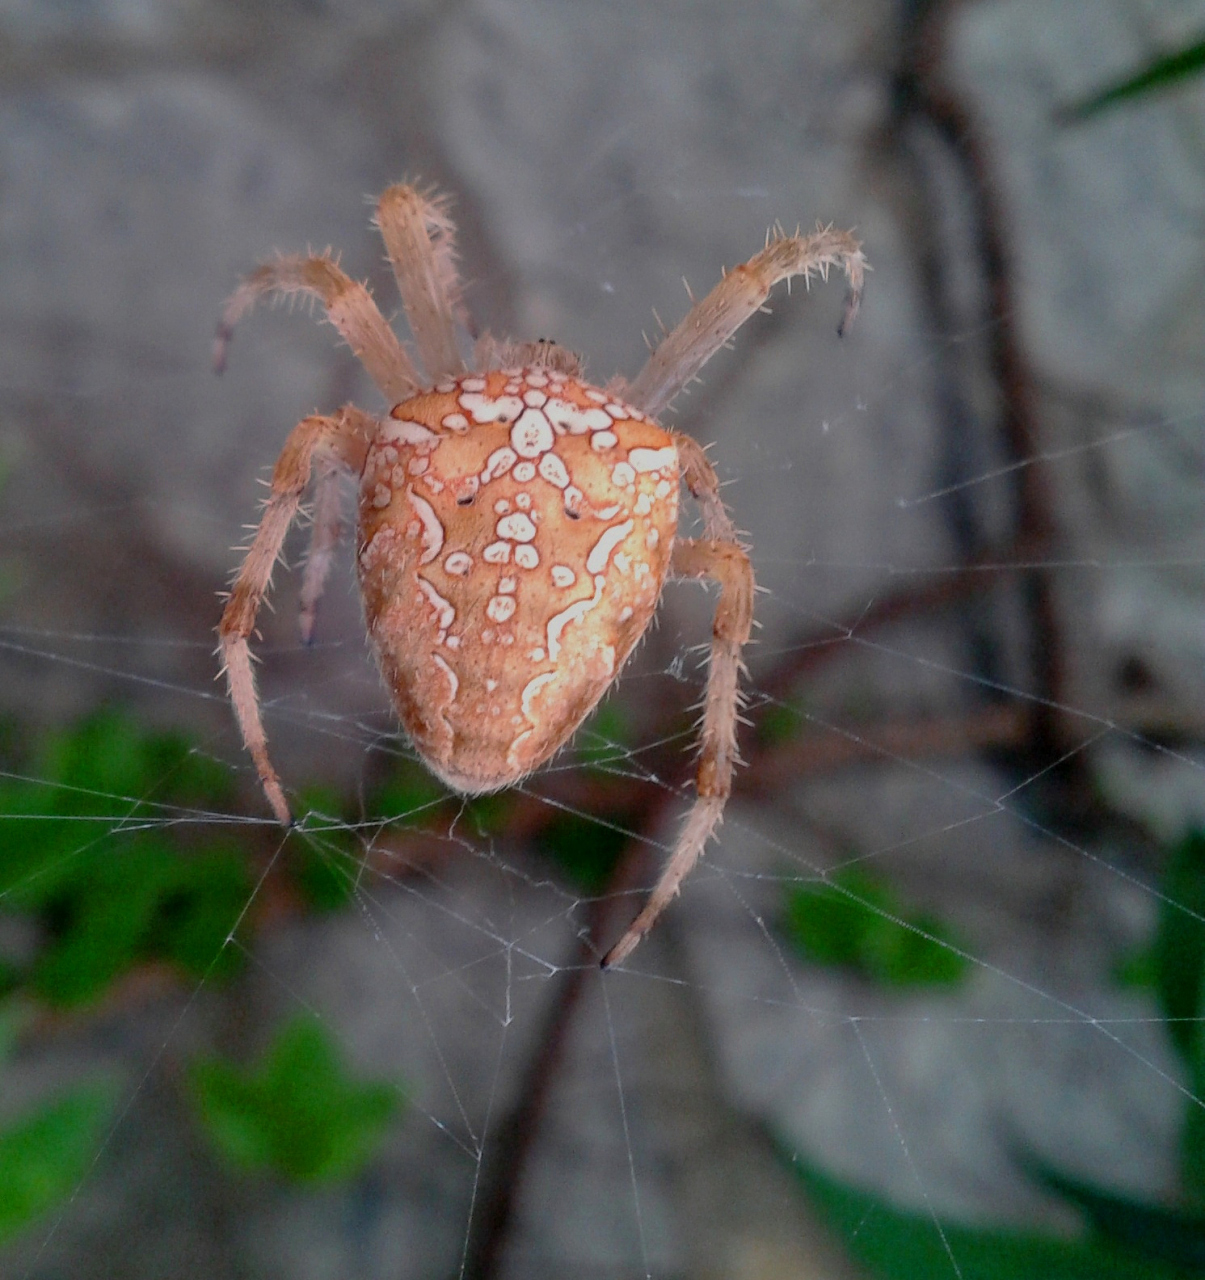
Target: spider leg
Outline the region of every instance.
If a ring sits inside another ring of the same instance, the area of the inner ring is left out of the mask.
[[[676,543],[673,554],[673,571],[677,576],[712,579],[722,588],[716,609],[701,733],[701,758],[696,777],[697,794],[670,857],[645,906],[601,963],[605,969],[627,958],[677,893],[718,824],[731,789],[733,767],[738,761],[736,726],[740,703],[739,676],[743,668],[740,654],[751,631],[754,589],[753,569],[744,550],[735,540],[711,538]]]
[[[415,187],[394,184],[384,192],[378,203],[376,223],[382,234],[402,298],[404,309],[426,372],[432,381],[464,373],[464,364],[459,353],[454,322],[462,310],[459,281],[455,259],[455,226],[448,214],[446,200],[424,196]]]
[[[256,691],[248,641],[288,529],[295,517],[315,459],[346,466],[358,473],[363,468],[372,426],[372,418],[348,406],[336,416],[313,416],[303,419],[291,432],[275,465],[268,502],[228,599],[219,627],[219,646],[232,701],[245,745],[252,757],[266,795],[277,819],[284,825],[291,825],[290,812],[278,777],[268,757],[266,740]]]
[[[721,499],[719,480],[702,446],[690,435],[683,433],[671,433],[678,454],[684,480],[692,496],[701,507],[707,538],[736,544],[738,540],[735,528]]]
[[[324,590],[342,530],[340,469],[331,465],[320,473],[314,485],[314,499],[310,545],[305,563],[300,594],[299,626],[303,644],[311,644],[317,607]]]
[[[852,322],[859,306],[866,263],[857,240],[848,233],[825,228],[807,236],[780,236],[771,239],[764,250],[730,272],[705,298],[694,304],[682,322],[661,342],[623,396],[628,403],[657,418],[701,368],[764,303],[775,283],[799,275],[809,278],[814,269],[825,277],[830,266],[840,266],[850,284],[840,333]]]
[[[355,353],[391,405],[410,397],[420,388],[420,378],[410,358],[377,307],[365,285],[349,278],[329,255],[309,256],[291,255],[260,266],[242,282],[227,301],[214,341],[213,365],[216,372],[222,373],[234,327],[265,294],[306,294],[321,300],[329,320]]]

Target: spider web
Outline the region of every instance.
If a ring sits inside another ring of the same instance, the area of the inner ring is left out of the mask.
[[[676,1275],[832,1266],[813,1218],[791,1187],[790,1158],[881,1194],[931,1220],[943,1275],[962,1276],[965,1260],[943,1224],[960,1219],[1066,1230],[1068,1211],[1025,1171],[1032,1159],[1155,1201],[1173,1188],[1182,1117],[1205,1101],[1186,1080],[1155,997],[1113,977],[1168,907],[1201,918],[1159,884],[1164,847],[1201,816],[1199,637],[1199,546],[1171,532],[1187,511],[1198,525],[1203,417],[1188,388],[1140,373],[1145,347],[1109,375],[1088,322],[1068,343],[1051,337],[1067,314],[1024,293],[1046,269],[1081,299],[1125,260],[1092,258],[1094,241],[1041,234],[1027,205],[1006,220],[1007,240],[1026,244],[1002,309],[982,240],[1001,212],[976,213],[966,132],[930,108],[893,126],[894,199],[870,196],[836,158],[866,113],[848,48],[782,116],[756,94],[726,121],[723,168],[700,147],[654,166],[629,122],[590,135],[559,206],[533,212],[520,184],[466,152],[458,163],[480,175],[461,215],[471,303],[499,330],[556,336],[586,352],[594,378],[638,368],[649,306],[676,318],[684,270],[697,290],[759,243],[760,228],[793,210],[857,224],[875,269],[858,329],[837,343],[838,288],[778,295],[680,404],[674,424],[708,443],[764,590],[750,654],[747,760],[718,839],[667,915],[620,972],[596,968],[653,881],[689,800],[694,724],[713,597],[678,584],[598,723],[494,813],[439,798],[411,802],[387,824],[372,809],[373,788],[412,763],[366,652],[345,548],[309,650],[293,640],[298,575],[280,572],[258,652],[273,758],[288,784],[333,792],[289,838],[354,887],[344,911],[316,916],[272,895],[273,874],[291,853],[263,809],[212,665],[220,548],[253,508],[252,479],[299,414],[365,392],[352,363],[299,321],[265,319],[239,337],[226,383],[210,388],[199,365],[223,280],[195,325],[181,286],[116,325],[116,364],[63,356],[68,374],[10,364],[3,384],[21,455],[3,494],[11,586],[0,641],[13,711],[48,724],[109,698],[160,724],[183,724],[239,790],[220,813],[166,809],[144,826],[234,834],[264,872],[229,943],[245,960],[236,988],[135,978],[95,1015],[31,1032],[6,1078],[17,1101],[99,1065],[124,1081],[116,1122],[70,1202],[15,1247],[13,1275],[93,1274],[176,1275]],[[368,1174],[308,1197],[220,1175],[183,1111],[179,1081],[191,1055],[219,1044],[245,1056],[298,1011],[318,1016],[360,1073],[404,1082],[408,1109]],[[827,885],[966,965],[956,985],[893,988],[799,954],[785,922],[790,892]],[[208,243],[190,251],[235,273],[270,244],[324,232],[389,296],[353,196],[377,182],[379,159],[353,152],[319,200],[304,196],[305,165],[283,166],[268,206],[289,216],[248,226],[215,197]],[[1151,272],[1168,284],[1200,181],[1154,122],[1162,156],[1146,176],[1164,249]],[[618,858],[601,885],[586,888],[540,837],[565,818],[572,842],[613,835]],[[153,77],[136,91],[184,130],[195,112],[236,131],[199,80],[180,96]],[[71,109],[127,160],[141,144],[105,123],[82,89]],[[271,112],[240,162],[297,145]],[[47,312],[21,341],[32,351],[69,349]],[[178,236],[167,227],[146,254],[148,281],[163,273]],[[1118,133],[1083,142],[1078,164],[1103,170]],[[54,122],[25,127],[27,146],[63,155]],[[139,227],[181,216],[184,183]],[[964,35],[972,67],[997,28]],[[55,231],[88,224],[56,205]],[[171,453],[147,444],[174,423]],[[476,45],[464,58],[495,85]],[[108,796],[117,823],[135,797]],[[1133,312],[1164,316],[1144,293]]]

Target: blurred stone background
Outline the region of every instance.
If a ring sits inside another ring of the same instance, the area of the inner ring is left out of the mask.
[[[1174,0],[1038,0],[559,4],[549,0],[11,0],[0,8],[0,415],[3,706],[30,724],[54,724],[110,698],[161,724],[186,724],[244,780],[248,813],[262,810],[220,687],[213,682],[217,600],[268,466],[299,416],[349,399],[382,410],[352,357],[304,313],[258,314],[238,332],[224,379],[208,370],[214,320],[239,275],[272,251],[332,245],[390,311],[393,295],[367,198],[406,175],[453,193],[469,304],[483,328],[570,345],[598,381],[639,369],[654,310],[669,324],[728,267],[754,253],[772,222],[855,226],[873,266],[858,327],[839,341],[840,284],[780,292],[679,405],[675,422],[709,444],[766,593],[751,663],[754,699],[805,690],[811,762],[734,802],[721,845],[627,974],[588,980],[527,1162],[497,1275],[847,1275],[769,1152],[768,1132],[842,1175],[943,1212],[1042,1223],[1057,1215],[1014,1169],[1016,1141],[1151,1195],[1168,1189],[1180,1104],[1173,1062],[1148,1004],[1109,986],[1109,965],[1150,926],[1159,845],[1205,815],[1205,607],[1202,406],[1205,402],[1205,91],[1191,85],[1076,126],[1058,122],[1058,108],[1203,29],[1205,5]],[[496,851],[466,834],[433,887],[388,898],[380,917],[295,922],[265,939],[242,1017],[253,1030],[300,1004],[324,1012],[360,1065],[413,1080],[420,1107],[369,1182],[311,1199],[224,1181],[189,1142],[172,1085],[173,1064],[214,1032],[217,1005],[172,994],[60,1032],[28,1055],[29,1085],[97,1056],[125,1072],[134,1101],[57,1231],[15,1251],[16,1276],[388,1276],[455,1275],[474,1232],[484,1160],[445,1138],[443,1123],[485,1141],[528,1086],[522,1073],[582,920],[576,901],[544,880],[521,846]],[[959,925],[982,964],[959,995],[898,1000],[791,964],[762,927],[781,870],[828,868],[854,849]],[[273,753],[285,779],[355,788],[389,711],[367,656],[346,554],[324,602],[314,651],[296,644],[296,577],[281,571],[259,649]],[[634,722],[700,678],[689,649],[708,634],[705,594],[678,586],[627,679]],[[815,646],[840,650],[801,682],[773,683]],[[970,565],[976,582],[936,601],[916,597]],[[485,940],[524,938],[517,971]],[[909,730],[877,751],[881,726]]]

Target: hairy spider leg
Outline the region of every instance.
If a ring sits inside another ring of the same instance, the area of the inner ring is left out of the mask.
[[[696,777],[696,798],[686,818],[671,855],[645,906],[601,963],[605,969],[626,959],[679,891],[683,879],[690,872],[719,823],[732,786],[733,766],[739,762],[736,735],[741,699],[739,680],[743,667],[740,654],[751,632],[755,583],[751,564],[743,548],[734,540],[709,538],[675,543],[671,566],[676,577],[709,578],[721,586],[715,614],[701,732],[701,757]]]
[[[419,376],[409,356],[375,304],[366,286],[351,279],[341,270],[329,254],[317,256],[288,255],[258,267],[236,289],[227,302],[215,337],[213,357],[214,371],[222,373],[234,327],[264,295],[303,293],[321,300],[328,319],[352,349],[391,406],[413,395],[420,387]]]
[[[735,732],[740,710],[741,649],[750,636],[755,585],[751,564],[720,497],[718,479],[701,446],[689,436],[675,432],[685,483],[701,507],[707,538],[676,544],[671,565],[676,576],[713,579],[722,588],[715,615],[701,734],[701,759],[696,778],[697,795],[670,857],[644,908],[601,962],[605,969],[627,958],[679,890],[718,825],[731,790],[733,766],[739,762]],[[701,368],[764,303],[774,285],[799,274],[807,278],[814,269],[824,276],[832,265],[844,269],[849,287],[840,333],[854,320],[860,301],[866,264],[857,241],[848,233],[825,229],[805,237],[779,235],[770,239],[765,249],[728,274],[657,347],[638,376],[623,392],[625,400],[653,416],[660,415]]]
[[[218,630],[223,665],[241,734],[255,764],[260,782],[277,819],[286,826],[291,824],[291,814],[278,777],[270,761],[256,690],[248,640],[287,532],[296,514],[316,461],[361,473],[376,424],[372,418],[352,406],[346,406],[336,416],[311,416],[302,420],[290,433],[275,465],[268,501],[253,540],[229,595]]]
[[[813,269],[825,277],[830,266],[838,266],[846,273],[849,289],[839,333],[851,325],[859,306],[866,264],[857,240],[847,232],[824,229],[807,236],[780,236],[771,239],[764,250],[726,274],[722,281],[690,309],[683,321],[660,343],[636,378],[624,391],[626,402],[657,418],[703,366],[764,303],[775,283],[800,275],[808,278]]]
[[[312,530],[305,562],[299,600],[299,626],[302,643],[308,645],[312,640],[318,604],[324,591],[342,530],[341,466],[329,465],[320,470],[313,487]]]
[[[375,220],[387,249],[409,324],[423,365],[431,382],[466,372],[456,341],[455,318],[462,312],[461,293],[455,259],[455,226],[448,214],[446,198],[429,198],[409,185],[393,185],[380,196]]]
[[[740,544],[736,530],[720,496],[719,479],[702,446],[691,436],[676,432],[671,434],[678,451],[684,481],[692,496],[699,505],[703,516],[705,532],[708,539]]]

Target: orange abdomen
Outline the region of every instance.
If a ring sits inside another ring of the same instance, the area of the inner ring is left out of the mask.
[[[679,459],[671,436],[651,420],[572,377],[544,368],[463,377],[399,404],[381,428],[369,452],[361,483],[358,564],[369,632],[403,725],[430,769],[459,791],[478,792],[505,787],[537,767],[564,743],[602,696],[650,621],[668,569],[677,521]]]

